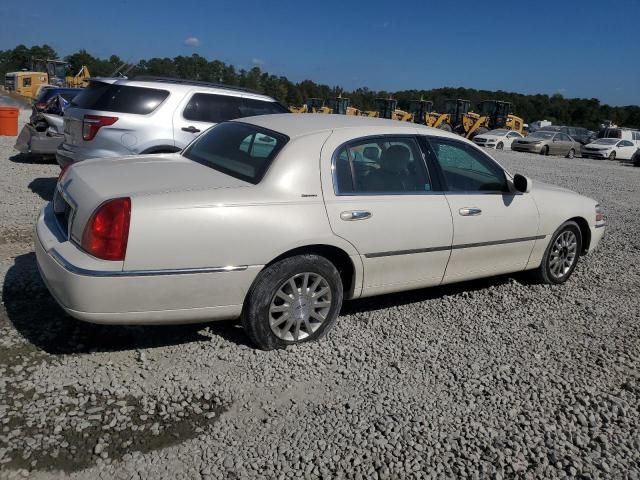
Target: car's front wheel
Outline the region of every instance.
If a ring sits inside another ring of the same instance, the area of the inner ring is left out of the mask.
[[[541,283],[552,284],[560,284],[566,282],[573,272],[577,264],[582,247],[582,236],[579,226],[573,221],[567,221],[556,230],[545,252],[540,267],[532,272],[536,280]]]
[[[547,154],[548,156],[549,148],[549,147],[545,145],[545,146],[542,147],[540,151],[540,155],[546,156]]]
[[[609,160],[613,160],[612,161],[616,159],[616,153],[617,152],[613,151],[609,154]]]
[[[283,259],[269,266],[259,274],[246,299],[242,315],[242,324],[248,336],[257,347],[266,350],[270,350],[317,339],[321,337],[334,325],[342,304],[343,296],[343,285],[339,272],[331,262],[322,256],[311,254],[304,254]]]
[[[496,145],[496,149],[499,150],[503,150],[504,148],[504,144],[501,142],[500,142]]]

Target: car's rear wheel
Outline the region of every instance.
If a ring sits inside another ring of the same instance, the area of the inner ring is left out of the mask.
[[[496,149],[499,150],[503,150],[504,148],[504,144],[501,142],[500,142],[496,145]]]
[[[559,227],[553,235],[543,257],[540,267],[532,272],[534,279],[541,283],[552,284],[560,284],[566,282],[573,272],[577,264],[582,247],[582,235],[579,227],[574,221],[568,221]]]
[[[548,156],[549,148],[549,147],[545,145],[545,146],[542,147],[540,151],[540,155],[546,156],[547,154]]]
[[[271,265],[261,272],[252,287],[246,300],[242,316],[242,324],[251,341],[260,349],[270,350],[319,339],[334,325],[342,304],[343,296],[343,285],[339,272],[331,262],[322,256],[311,254],[305,254],[286,258]]]
[[[612,151],[609,155],[608,159],[613,161],[614,160],[616,159],[616,152],[614,151]]]
[[[570,149],[567,155],[567,158],[572,159],[575,157],[575,151],[572,147],[572,149]]]

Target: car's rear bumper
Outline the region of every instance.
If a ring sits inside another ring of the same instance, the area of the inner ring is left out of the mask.
[[[214,320],[236,318],[240,315],[244,298],[261,267],[257,266],[227,267],[204,269],[135,271],[122,271],[123,262],[111,262],[99,260],[85,253],[72,242],[68,241],[57,227],[52,207],[48,204],[39,215],[35,230],[35,249],[39,271],[50,292],[63,309],[73,317],[94,323],[115,324],[168,324],[204,322]]]
[[[64,140],[64,136],[60,134],[56,135],[45,132],[39,132],[30,124],[26,124],[17,138],[14,148],[22,153],[29,153],[47,155],[54,155],[60,145]]]
[[[101,158],[118,157],[132,154],[129,150],[119,151],[109,149],[93,149],[74,146],[62,142],[55,152],[57,163],[63,168],[70,164],[85,160],[96,158]]]

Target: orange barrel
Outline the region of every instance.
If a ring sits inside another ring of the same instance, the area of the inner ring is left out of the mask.
[[[15,107],[0,107],[0,135],[9,136],[17,136],[18,132],[18,125],[19,109]]]

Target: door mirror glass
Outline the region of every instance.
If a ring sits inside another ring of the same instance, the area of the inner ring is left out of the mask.
[[[520,174],[515,174],[513,178],[513,184],[515,188],[518,192],[525,193],[529,193],[531,189],[531,180],[524,176]]]

